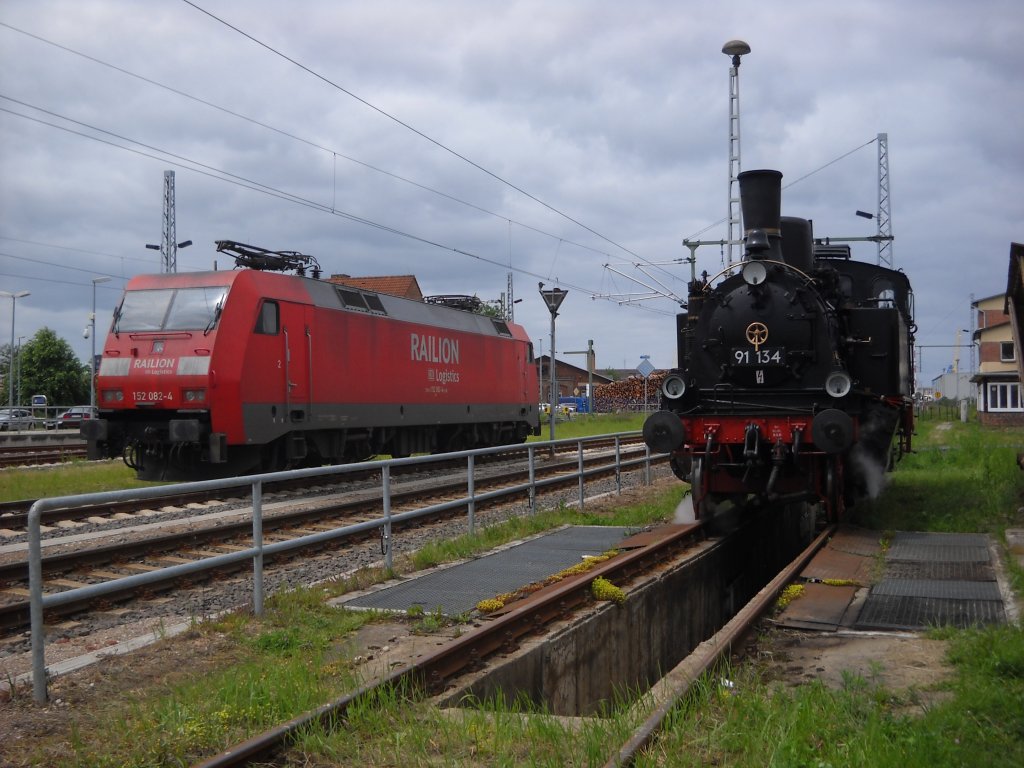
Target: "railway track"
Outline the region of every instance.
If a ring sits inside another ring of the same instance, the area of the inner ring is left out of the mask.
[[[251,738],[199,764],[200,768],[228,768],[256,763],[271,764],[303,729],[315,724],[331,730],[344,723],[349,709],[385,689],[437,692],[450,680],[514,644],[525,635],[538,632],[589,601],[590,583],[600,576],[620,584],[653,570],[663,568],[666,561],[694,546],[703,536],[700,523],[681,527],[640,549],[623,552],[585,574],[565,580],[534,595],[519,606],[482,624],[480,628],[448,643],[411,664],[319,708]],[[820,535],[731,619],[715,636],[702,643],[667,676],[674,681],[656,696],[648,718],[607,760],[605,768],[631,765],[638,754],[655,740],[673,707],[702,675],[735,646],[772,604],[780,592],[833,533],[831,528]]]
[[[0,468],[8,467],[35,466],[64,463],[76,458],[84,458],[86,454],[86,443],[60,443],[54,444],[0,445]]]
[[[113,579],[246,549],[251,544],[252,530],[251,508],[245,506],[228,511],[198,511],[194,516],[145,525],[150,531],[129,539],[122,527],[111,530],[109,536],[97,532],[92,542],[78,541],[66,550],[42,558],[42,569],[49,595]],[[381,493],[379,487],[358,492],[346,492],[342,501],[333,493],[314,503],[306,499],[264,516],[264,535],[280,542],[360,524],[362,528],[330,543],[337,548],[380,532]],[[0,565],[0,631],[8,633],[28,626],[29,606],[27,599],[27,560],[18,557]],[[435,478],[410,483],[390,493],[393,516],[447,498],[463,498],[467,482],[463,474],[441,482]],[[489,504],[505,503],[528,493],[522,489],[529,473],[525,467],[475,477],[476,494],[495,493]],[[549,490],[577,484],[578,459],[551,461],[535,469],[536,479],[548,479]],[[616,472],[608,463],[608,452],[591,452],[584,460],[584,466],[596,478]],[[137,591],[172,590],[180,580],[180,576],[170,576],[164,580],[107,597],[111,600],[129,600]],[[75,600],[47,610],[47,617],[70,615],[89,610],[91,599]],[[97,515],[97,508],[54,510],[62,521]],[[323,549],[324,543],[311,543],[277,556],[279,561],[307,555],[311,549]],[[623,464],[643,462],[644,451],[637,446],[621,451]],[[424,525],[459,514],[457,510],[442,511],[408,525]],[[249,567],[244,562],[219,568],[220,573]],[[116,536],[118,540],[111,544],[110,536]]]
[[[142,501],[126,501],[114,503],[106,503],[102,507],[78,505],[44,511],[41,521],[42,526],[50,526],[63,521],[73,521],[96,516],[133,515],[149,508],[149,503]],[[27,524],[28,513],[36,498],[12,501],[0,502],[0,529],[23,530]],[[167,496],[163,503],[168,506],[175,506],[191,504],[205,504],[218,499],[222,494],[216,491],[194,491]],[[438,460],[422,467],[394,468],[391,473],[395,477],[414,476],[436,471],[449,467],[463,467],[464,461]],[[517,445],[505,452],[477,458],[477,467],[503,461],[525,460],[528,448]],[[284,480],[265,484],[263,493],[268,494],[304,490],[309,482],[305,480]],[[366,474],[352,473],[332,479],[324,479],[319,482],[325,486],[333,482],[340,486],[348,485],[354,480],[364,478],[375,473],[368,470]],[[621,438],[620,443],[623,450],[629,450],[643,445],[641,437]],[[591,442],[587,444],[594,450],[606,449],[614,445],[613,440]],[[556,455],[576,454],[573,445],[561,445],[555,447]]]

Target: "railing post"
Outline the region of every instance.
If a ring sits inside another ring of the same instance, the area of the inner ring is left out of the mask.
[[[382,469],[382,494],[384,517],[384,524],[381,536],[381,545],[382,553],[385,557],[385,565],[387,570],[390,571],[393,565],[393,556],[391,542],[392,531],[391,520],[391,498],[390,475],[390,465],[385,465]]]
[[[645,485],[651,485],[651,451],[649,446],[645,444],[645,452],[644,475],[644,481]]]
[[[584,487],[585,483],[584,472],[584,456],[583,439],[578,440],[578,479],[579,501],[579,509],[583,512],[584,505],[585,491]]]
[[[469,535],[475,534],[475,480],[474,476],[475,458],[471,453],[467,458],[467,474],[468,478],[467,483],[468,509],[468,515]]]
[[[529,512],[530,516],[536,515],[536,493],[535,460],[535,451],[533,445],[528,445],[528,452],[529,490]]]
[[[262,507],[262,481],[253,481],[252,486],[252,504],[253,516],[252,520],[253,532],[253,546],[255,553],[253,557],[254,578],[253,589],[253,611],[256,616],[262,616],[264,609],[264,589]]]
[[[620,495],[622,490],[621,467],[621,447],[620,438],[617,434],[615,437],[615,473],[616,493]]]
[[[45,637],[43,624],[41,548],[41,511],[35,502],[30,509],[28,517],[29,541],[28,555],[29,559],[31,646],[32,663],[33,695],[35,703],[41,705],[46,703],[48,697],[45,661]]]

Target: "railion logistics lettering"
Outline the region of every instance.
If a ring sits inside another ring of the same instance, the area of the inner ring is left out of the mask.
[[[133,369],[165,369],[174,368],[177,364],[177,358],[147,358],[145,359],[138,359],[134,360]]]
[[[420,335],[412,332],[410,352],[412,361],[451,364],[458,364],[460,360],[459,341],[448,337],[428,335]]]

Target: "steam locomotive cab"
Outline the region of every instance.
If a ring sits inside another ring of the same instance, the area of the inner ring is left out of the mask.
[[[747,250],[737,272],[716,284],[706,275],[690,284],[688,310],[677,317],[680,367],[670,372],[663,383],[661,409],[644,424],[645,439],[654,450],[671,453],[672,470],[691,485],[697,517],[710,517],[724,500],[744,504],[751,495],[767,501],[822,501],[829,517],[837,520],[851,501],[873,488],[889,460],[893,435],[900,433],[899,450],[909,450],[911,377],[909,371],[912,337],[910,285],[903,274],[847,260],[837,250],[817,255],[809,220],[780,216],[781,174],[776,171],[752,171],[739,174]]]

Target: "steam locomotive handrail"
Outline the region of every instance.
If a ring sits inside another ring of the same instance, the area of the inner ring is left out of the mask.
[[[391,525],[444,509],[467,507],[470,531],[473,527],[475,505],[496,495],[494,491],[474,493],[474,457],[507,451],[507,445],[493,448],[298,470],[134,489],[40,499],[33,503],[28,515],[28,549],[33,697],[40,705],[47,700],[47,679],[45,657],[44,611],[81,599],[93,599],[169,578],[188,575],[251,559],[253,563],[253,611],[259,615],[263,606],[263,556],[310,544],[323,542],[359,531],[382,530],[382,542],[388,545],[385,553],[387,567],[391,566]],[[100,504],[138,499],[155,499],[182,492],[219,490],[251,486],[253,513],[253,546],[246,550],[199,560],[48,595],[43,595],[41,516],[48,510],[76,504]],[[268,481],[302,479],[365,471],[381,469],[383,500],[383,517],[342,528],[263,546],[262,487]],[[395,515],[390,511],[390,468],[439,460],[467,459],[467,497]],[[528,490],[531,513],[535,507],[537,489],[562,481],[567,477],[538,479],[534,470],[537,452],[567,445],[578,445],[579,460],[576,472],[567,476],[578,476],[581,508],[584,500],[584,479],[597,471],[583,467],[583,445],[613,439],[615,444],[614,463],[617,490],[621,490],[621,470],[642,461],[645,482],[650,482],[650,468],[655,455],[646,447],[644,459],[623,461],[620,444],[622,439],[640,436],[640,431],[526,444],[529,466],[529,481],[521,485],[520,490]]]
[[[808,282],[813,282],[814,278],[808,275],[800,269],[789,264],[783,261],[766,259],[757,259],[761,264],[774,264],[792,270],[804,278]],[[717,279],[729,271],[742,267],[746,262],[739,261],[727,266],[718,273],[704,281],[706,285],[710,286],[711,282]]]

